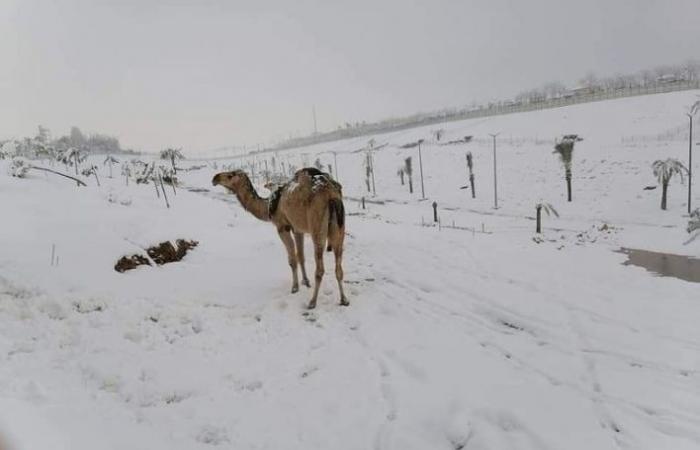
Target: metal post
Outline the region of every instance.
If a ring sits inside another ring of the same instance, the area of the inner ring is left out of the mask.
[[[688,114],[689,120],[689,151],[688,174],[688,213],[690,214],[692,210],[691,201],[692,203],[692,148],[693,118],[693,114]]]
[[[490,134],[493,139],[493,144],[494,178],[494,209],[498,209],[497,185],[497,165],[496,142],[496,138],[500,133]]]
[[[339,180],[339,173],[337,161],[337,153],[333,151],[334,159],[335,174],[335,178],[338,182]]]
[[[419,162],[420,171],[421,181],[422,199],[425,199],[424,183],[423,176],[422,160],[421,147],[421,143],[425,140],[421,139],[418,142]]]
[[[373,144],[370,144],[369,148],[368,149],[368,154],[369,156],[368,161],[370,166],[370,170],[372,182],[372,186],[373,196],[376,196],[376,189],[374,171],[373,155],[372,152]]]

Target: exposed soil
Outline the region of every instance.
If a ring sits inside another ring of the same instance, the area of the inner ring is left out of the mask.
[[[115,265],[114,269],[118,272],[122,273],[126,271],[134,269],[141,265],[150,265],[150,261],[146,257],[141,255],[136,254],[134,255],[121,257]]]
[[[174,244],[170,241],[165,241],[146,249],[148,255],[150,260],[145,256],[141,254],[136,254],[129,256],[124,256],[118,260],[115,266],[116,271],[122,273],[128,270],[132,270],[141,265],[151,265],[151,260],[159,265],[180,261],[189,251],[198,245],[198,241],[179,239]]]

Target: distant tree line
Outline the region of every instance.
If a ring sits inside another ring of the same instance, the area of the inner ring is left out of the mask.
[[[294,138],[278,143],[276,149],[289,148],[353,137],[437,123],[444,120],[458,119],[463,115],[476,111],[478,112],[501,107],[516,107],[526,105],[535,105],[556,99],[581,98],[592,94],[619,93],[632,92],[637,90],[689,85],[700,82],[700,60],[690,60],[681,64],[661,66],[631,74],[624,74],[605,77],[599,77],[594,73],[590,72],[578,80],[575,85],[568,87],[560,82],[554,81],[546,83],[540,87],[521,92],[509,100],[494,101],[484,104],[473,103],[463,108],[448,108],[428,113],[419,113],[404,117],[393,117],[378,122],[368,123],[364,121],[346,122],[333,131]]]
[[[120,144],[118,138],[100,133],[93,133],[86,136],[78,127],[72,127],[69,134],[54,138],[46,127],[39,125],[35,136],[9,140],[0,142],[0,148],[12,147],[15,154],[32,158],[39,158],[68,151],[74,149],[85,154],[117,154],[122,153],[137,154],[132,149],[123,149]]]

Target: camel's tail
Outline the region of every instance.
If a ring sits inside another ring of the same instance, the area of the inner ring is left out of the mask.
[[[334,199],[329,199],[329,236],[330,236],[333,225],[335,225],[340,229],[344,228],[345,214],[344,205],[341,198]],[[332,249],[329,243],[327,247],[327,251],[331,251]]]

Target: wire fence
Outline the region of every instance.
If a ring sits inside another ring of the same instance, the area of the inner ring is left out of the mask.
[[[565,94],[559,97],[526,102],[504,102],[467,110],[446,111],[429,115],[417,115],[401,119],[349,128],[338,129],[330,132],[295,138],[285,141],[268,150],[280,150],[323,143],[338,140],[374,134],[398,131],[421,126],[425,126],[454,121],[549,109],[579,104],[622,98],[689,90],[700,89],[700,79],[698,80],[685,80],[662,83],[646,86],[633,86],[607,90],[601,89],[584,92]],[[674,130],[668,132],[674,134]]]

